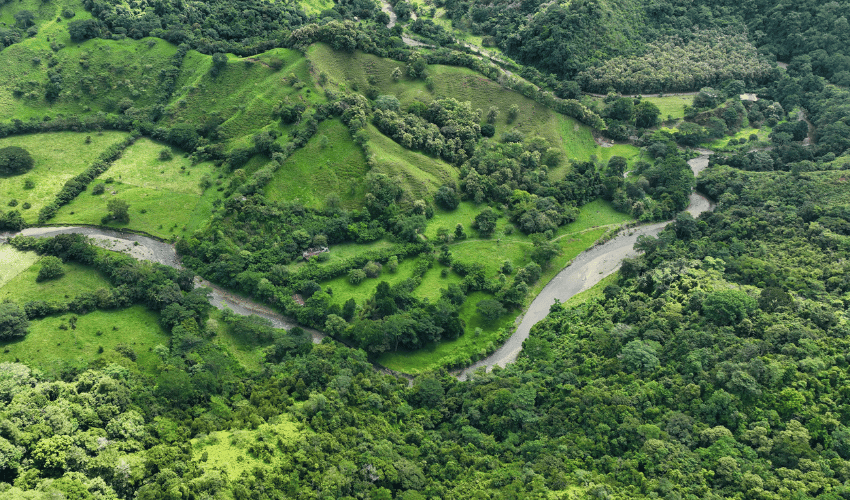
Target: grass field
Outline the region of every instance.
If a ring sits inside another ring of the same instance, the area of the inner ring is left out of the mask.
[[[188,52],[172,103],[165,109],[171,123],[186,122],[200,124],[210,118],[217,117],[221,120],[220,131],[225,138],[247,140],[256,133],[264,129],[273,129],[283,133],[290,129],[273,120],[272,113],[274,106],[287,99],[293,102],[316,102],[324,100],[324,96],[315,90],[305,59],[297,52],[286,49],[276,49],[250,58],[239,58],[229,53],[227,65],[218,76],[212,77],[210,73],[213,58],[193,51]],[[281,62],[281,69],[275,69],[269,65],[275,58]],[[287,80],[292,73],[302,85],[294,85]]]
[[[95,133],[58,132],[13,136],[0,139],[0,148],[11,146],[19,146],[29,151],[35,162],[34,168],[25,174],[8,177],[0,177],[0,199],[5,201],[4,205],[14,198],[20,203],[15,208],[20,210],[26,222],[31,223],[37,221],[39,209],[51,202],[67,180],[82,172],[109,146],[121,141],[127,134],[120,132],[111,132]],[[26,179],[34,180],[35,187],[27,190],[24,185]],[[23,209],[24,202],[30,203],[31,208]],[[91,137],[91,144],[85,144],[86,137]],[[0,210],[6,211],[8,206],[1,206]]]
[[[378,173],[382,173],[400,182],[408,193],[415,199],[422,199],[430,197],[440,186],[449,183],[454,183],[458,177],[458,172],[456,168],[443,161],[424,154],[406,149],[388,137],[383,134],[370,124],[366,129],[369,134],[370,139],[369,143],[375,154],[376,164],[373,170]]]
[[[326,197],[331,193],[338,193],[343,205],[349,208],[362,208],[365,194],[364,178],[368,169],[362,149],[353,142],[346,126],[340,120],[328,120],[321,124],[313,140],[290,156],[276,173],[274,178],[266,187],[266,196],[272,201],[298,201],[308,208],[323,208]],[[327,137],[327,145],[323,146],[322,136]]]
[[[554,147],[562,149],[565,158],[589,159],[593,153],[601,157],[607,152],[599,151],[593,139],[589,128],[518,93],[507,89],[480,74],[466,68],[438,65],[429,65],[426,73],[434,79],[434,92],[428,90],[423,80],[416,80],[404,77],[398,81],[392,80],[391,73],[397,67],[404,69],[404,63],[359,52],[352,54],[334,51],[329,45],[319,43],[309,47],[306,57],[313,63],[317,73],[325,72],[331,87],[362,90],[368,87],[370,76],[381,94],[394,94],[404,107],[417,100],[425,102],[449,96],[461,101],[469,101],[474,109],[480,109],[485,113],[492,105],[501,110],[495,124],[497,138],[505,131],[516,129],[528,137],[535,136],[545,137]],[[515,123],[507,124],[507,111],[514,103],[521,110]],[[562,167],[553,172],[553,178],[562,178],[569,164],[565,161]],[[614,151],[609,154],[622,154]],[[565,130],[572,131],[566,135]]]
[[[60,278],[43,282],[35,282],[42,265],[36,261],[32,265],[15,276],[0,287],[0,301],[7,300],[12,300],[20,304],[34,300],[66,302],[82,293],[96,290],[100,288],[111,288],[110,283],[98,272],[88,267],[74,263],[67,263],[63,264],[66,274]],[[21,261],[26,262],[30,260],[28,256],[33,254],[29,251],[26,255],[22,255]],[[12,248],[5,246],[1,248]]]
[[[151,373],[158,364],[160,359],[150,350],[158,344],[168,345],[168,337],[159,324],[158,315],[141,306],[133,306],[125,309],[105,311],[97,311],[77,317],[76,329],[59,329],[60,325],[68,326],[72,313],[30,321],[29,333],[21,340],[0,343],[0,361],[22,360],[31,366],[53,375],[64,366],[69,365],[85,368],[90,363],[103,356],[114,356],[110,351],[121,343],[136,352],[139,367]],[[98,353],[99,347],[103,347],[105,352]]]
[[[678,120],[684,117],[684,109],[685,105],[691,105],[693,101],[693,96],[667,96],[663,97],[643,97],[643,99],[655,104],[661,112],[660,117],[660,121]]]
[[[203,468],[210,470],[215,469],[225,471],[230,478],[238,478],[243,472],[258,468],[262,469],[272,466],[248,453],[249,445],[259,442],[266,442],[273,446],[282,446],[297,449],[296,443],[301,435],[297,425],[284,416],[276,419],[276,423],[261,425],[255,430],[219,431],[213,432],[208,435],[192,439],[191,443],[194,451],[193,456],[195,461],[204,461]],[[230,412],[229,407],[225,402],[216,402],[217,397],[213,397],[212,409]]]
[[[59,210],[52,222],[74,224],[101,224],[101,218],[108,213],[107,204],[109,199],[116,198],[126,201],[130,207],[130,223],[116,226],[141,230],[165,238],[182,234],[190,234],[208,218],[212,208],[212,203],[219,195],[215,188],[209,188],[203,193],[199,184],[203,177],[215,178],[218,173],[213,164],[206,162],[194,165],[180,151],[148,139],[143,138],[128,148],[122,156],[84,192],[69,204]],[[93,196],[91,187],[108,179],[115,180],[106,185],[106,192]],[[162,161],[158,159],[159,151],[170,148],[174,154],[172,160]]]
[[[750,135],[755,134],[757,135],[759,141],[769,141],[769,136],[773,128],[770,127],[765,126],[760,129],[750,128],[744,128],[733,135],[725,137],[700,145],[712,149],[721,149],[729,147],[728,143],[732,139],[748,139]]]

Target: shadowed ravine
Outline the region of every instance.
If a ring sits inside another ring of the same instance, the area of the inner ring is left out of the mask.
[[[670,221],[646,225],[628,230],[605,243],[589,249],[579,255],[551,281],[532,302],[514,333],[503,346],[487,357],[459,372],[459,378],[463,379],[476,370],[483,367],[489,370],[496,365],[503,367],[508,363],[515,361],[532,326],[545,318],[555,300],[563,302],[581,292],[590,288],[619,268],[623,259],[637,254],[633,247],[639,235],[656,236]],[[80,234],[90,237],[97,245],[110,250],[125,252],[138,259],[159,263],[180,270],[181,264],[173,245],[144,236],[94,227],[55,227],[28,228],[18,233],[25,236],[50,237],[60,234]],[[227,308],[240,315],[256,315],[270,320],[275,328],[290,329],[297,326],[295,321],[259,303],[236,295],[200,278],[196,278],[195,285],[211,288],[210,303],[218,309]],[[695,217],[703,212],[714,209],[714,205],[706,197],[692,192],[687,210]],[[702,155],[688,162],[697,176],[708,164],[709,151],[701,151]],[[314,343],[319,343],[326,336],[319,331],[305,328],[312,336]]]

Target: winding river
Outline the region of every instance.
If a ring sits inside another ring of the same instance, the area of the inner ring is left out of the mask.
[[[492,354],[460,372],[459,378],[464,379],[473,372],[481,368],[489,369],[497,365],[502,366],[515,361],[532,326],[546,317],[555,299],[563,302],[577,294],[590,288],[619,268],[623,259],[637,254],[633,247],[638,237],[642,235],[656,236],[670,221],[633,228],[602,244],[589,249],[579,255],[551,281],[532,302],[514,333],[503,346]],[[174,246],[145,236],[93,227],[68,226],[64,227],[42,227],[28,228],[18,233],[25,236],[50,237],[60,234],[80,234],[90,237],[95,244],[104,248],[126,253],[138,259],[154,262],[178,269],[182,267]],[[270,320],[274,327],[288,329],[298,326],[295,321],[265,306],[227,291],[201,278],[196,278],[195,285],[211,288],[210,303],[218,309],[227,308],[240,315],[256,315]],[[714,209],[714,205],[705,197],[696,192],[691,194],[688,210],[695,218],[703,212]],[[710,151],[700,151],[701,156],[688,161],[696,176],[707,167]],[[305,328],[312,335],[313,343],[319,343],[325,336],[322,332]]]
[[[532,302],[512,336],[494,353],[458,373],[462,381],[478,369],[484,368],[489,371],[494,366],[504,367],[517,359],[523,343],[529,336],[531,327],[546,317],[552,304],[557,300],[564,302],[575,295],[592,287],[619,268],[624,258],[632,257],[638,254],[633,247],[639,236],[657,236],[670,221],[640,226],[629,230],[602,244],[591,248],[580,254],[551,281]],[[687,211],[695,217],[704,212],[713,209],[714,205],[703,195],[695,192],[691,194]],[[701,155],[688,162],[696,176],[707,167],[710,151],[700,150]]]

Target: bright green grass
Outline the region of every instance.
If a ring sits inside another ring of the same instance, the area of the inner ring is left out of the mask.
[[[621,156],[632,162],[640,153],[639,148],[628,144],[615,144],[611,147],[601,147],[594,141],[591,129],[572,120],[568,121],[559,122],[558,131],[565,146],[567,158],[582,161],[586,161],[595,158],[605,165],[612,156]],[[562,167],[551,172],[550,177],[557,179],[562,178],[566,173],[566,167]]]
[[[264,424],[253,430],[219,431],[213,432],[206,436],[192,439],[193,453],[194,460],[200,462],[202,456],[206,453],[208,459],[200,465],[205,469],[219,469],[227,472],[227,476],[234,479],[239,477],[243,472],[252,470],[256,467],[267,468],[272,467],[248,453],[248,446],[261,440],[276,447],[279,439],[282,443],[291,444],[298,440],[301,435],[297,425],[291,421],[280,418],[278,422],[273,424]],[[227,405],[213,401],[213,408],[222,407],[228,412]]]
[[[643,97],[643,99],[656,105],[661,112],[659,117],[661,121],[676,120],[683,118],[685,105],[691,105],[693,101],[693,96],[666,96],[664,97]]]
[[[107,205],[108,200],[114,197],[126,201],[129,205],[129,214],[130,220],[128,224],[109,223],[110,226],[141,230],[162,238],[168,238],[197,229],[208,215],[212,202],[219,194],[213,189],[208,189],[204,195],[178,193],[162,189],[158,190],[134,186],[118,182],[107,184],[107,191],[100,195],[92,195],[90,190],[82,193],[71,203],[61,208],[52,222],[64,224],[101,224],[101,218],[108,214]]]
[[[66,364],[83,367],[101,357],[110,355],[109,350],[120,344],[126,345],[137,354],[137,364],[150,373],[158,364],[160,359],[150,350],[158,344],[168,345],[168,337],[159,324],[158,315],[137,304],[125,309],[95,312],[78,316],[76,329],[61,330],[59,324],[68,325],[71,314],[53,316],[31,321],[28,335],[21,340],[0,343],[0,361],[24,360],[29,365],[51,374]],[[96,353],[101,345],[106,352],[102,354]]]
[[[66,302],[83,293],[93,291],[102,288],[111,288],[110,284],[102,274],[88,267],[75,263],[64,263],[65,275],[57,279],[37,283],[36,278],[41,268],[41,264],[37,262],[10,280],[0,288],[0,301],[8,299],[23,304],[29,301],[38,300],[53,302]],[[24,261],[30,260],[25,258]]]
[[[748,139],[751,134],[756,134],[760,141],[769,141],[769,136],[772,130],[772,128],[766,126],[760,129],[750,128],[744,128],[733,135],[721,138],[708,143],[703,144],[706,148],[715,149],[725,148],[728,146],[728,142],[732,139],[739,139],[743,138]]]
[[[300,0],[299,4],[307,15],[316,15],[320,13],[325,10],[330,9],[334,6],[334,2],[331,0]]]
[[[320,102],[324,97],[315,89],[305,60],[299,53],[286,49],[276,49],[250,58],[238,58],[230,54],[226,68],[215,78],[210,75],[211,57],[191,51],[187,56],[186,66],[178,82],[180,87],[167,111],[173,122],[201,123],[215,113],[223,120],[220,130],[225,138],[249,140],[251,136],[265,128],[283,133],[288,130],[272,118],[274,106],[287,99],[293,102]],[[300,90],[286,81],[290,74],[306,85]],[[267,64],[273,56],[283,62],[281,70],[275,70]]]
[[[344,206],[351,208],[362,207],[365,194],[365,175],[368,169],[363,152],[359,146],[353,142],[346,126],[338,120],[327,120],[322,123],[313,139],[304,147],[298,150],[288,158],[278,170],[272,180],[266,187],[266,196],[272,201],[297,201],[308,207],[321,209],[329,193],[338,193]],[[321,147],[322,136],[327,137],[327,146]]]
[[[39,210],[45,205],[53,201],[65,182],[83,171],[109,146],[121,141],[127,134],[120,132],[105,132],[101,134],[91,134],[71,132],[55,132],[51,133],[12,136],[0,139],[0,147],[19,146],[29,151],[35,162],[34,168],[25,174],[8,177],[0,177],[0,200],[18,199],[19,204],[16,208],[21,211],[26,222],[32,223],[37,220]],[[24,188],[24,182],[28,177],[35,182],[35,188],[28,190]],[[23,202],[29,202],[32,207],[23,211]],[[85,144],[86,136],[91,137],[91,144]],[[7,210],[4,202],[0,210]]]
[[[611,203],[601,199],[597,199],[581,207],[578,215],[575,221],[560,228],[557,235],[579,232],[588,229],[603,226],[608,226],[622,223],[631,220],[631,215],[616,211]]]
[[[317,264],[321,266],[330,264],[356,256],[366,251],[375,250],[386,248],[393,246],[392,242],[383,239],[365,244],[351,242],[331,245],[329,247],[329,260],[324,263]],[[291,265],[290,263],[290,268],[294,270],[305,266],[307,263],[300,259]]]
[[[399,265],[395,273],[389,272],[385,266],[379,277],[375,278],[368,278],[357,285],[353,285],[349,282],[347,274],[322,283],[324,291],[329,288],[333,290],[332,299],[333,303],[343,305],[348,299],[354,299],[356,303],[361,304],[373,296],[377,287],[380,282],[384,281],[392,286],[397,284],[412,276],[415,265],[415,258],[409,258],[399,263]]]
[[[8,283],[24,272],[40,258],[35,252],[22,252],[9,245],[0,245],[0,291]]]
[[[458,173],[456,169],[444,161],[413,151],[404,148],[383,134],[370,124],[366,129],[370,138],[369,144],[375,153],[376,164],[373,170],[398,180],[409,194],[415,199],[427,198],[441,186],[448,183],[454,183],[458,177]]]
[[[184,157],[184,153],[180,150],[146,138],[141,138],[123,152],[122,157],[113,163],[103,177],[112,178],[125,184],[155,190],[163,189],[171,192],[196,195],[200,196],[203,192],[199,185],[202,177],[207,174],[213,179],[216,172],[212,163],[206,162],[193,165],[190,159]],[[166,148],[174,154],[171,160],[163,161],[159,160],[159,152]]]
[[[213,342],[224,352],[231,354],[241,366],[247,370],[257,372],[262,370],[265,356],[264,349],[268,344],[259,344],[250,342],[243,338],[233,335],[222,320],[222,311],[213,308],[206,323],[206,328],[216,332]]]

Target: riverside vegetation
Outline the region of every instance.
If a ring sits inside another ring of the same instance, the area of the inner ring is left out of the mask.
[[[850,498],[850,416],[846,409],[850,228],[850,104],[847,3],[575,1],[569,3],[393,2],[400,23],[391,28],[378,3],[360,0],[322,2],[26,0],[0,3],[0,110],[0,230],[14,232],[38,224],[93,224],[146,233],[174,243],[186,269],[174,269],[95,247],[82,236],[14,237],[0,251],[0,493],[11,498],[659,498]],[[507,336],[524,306],[569,260],[625,223],[672,220],[658,238],[639,238],[640,255],[580,300],[553,305],[547,318],[533,329],[516,363],[460,381],[448,372],[486,356]],[[194,288],[195,275],[272,307],[331,336],[319,345],[303,329],[277,330],[261,318],[212,309],[206,288]],[[696,219],[682,211],[694,186],[717,202],[717,209]],[[714,149],[709,168],[696,180],[686,162],[700,146]],[[619,95],[692,90],[689,97]],[[499,57],[482,55],[458,39],[480,43]],[[417,377],[410,381],[376,368],[376,363]]]

